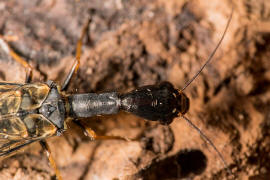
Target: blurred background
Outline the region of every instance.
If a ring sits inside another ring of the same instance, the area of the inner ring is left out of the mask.
[[[228,0],[214,0],[210,2],[205,0],[92,0],[0,0],[0,34],[7,38],[11,47],[34,68],[33,82],[46,82],[49,78],[61,84],[72,65],[78,40],[83,26],[89,17],[93,18],[83,42],[81,65],[77,75],[72,81],[67,93],[77,93],[115,91],[122,93],[143,85],[155,84],[164,81],[169,81],[180,89],[198,70],[216,46],[224,30],[233,6],[234,12],[231,24],[225,38],[213,59],[196,80],[185,91],[191,103],[187,117],[203,131],[215,144],[226,160],[236,179],[269,179],[270,175],[270,90],[270,2],[266,0],[241,0],[232,2]],[[95,130],[97,134],[118,135],[137,140],[132,142],[116,141],[90,141],[79,128],[70,123],[70,129],[61,136],[48,139],[54,157],[64,179],[159,179],[230,179],[223,164],[213,149],[182,118],[176,118],[170,126],[163,126],[122,112],[112,116],[100,116],[82,120],[84,124]],[[39,144],[35,143],[20,151],[14,156],[3,159],[0,163],[0,179],[55,179],[55,174]],[[25,82],[25,69],[0,48],[0,81]]]

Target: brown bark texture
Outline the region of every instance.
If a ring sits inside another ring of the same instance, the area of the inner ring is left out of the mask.
[[[0,34],[9,39],[9,45],[34,68],[33,82],[45,82],[49,79],[61,84],[73,64],[77,43],[83,26],[89,17],[93,18],[83,43],[81,63],[77,74],[72,81],[66,93],[104,92],[109,91],[127,92],[140,86],[154,84],[164,81],[172,82],[179,90],[198,70],[216,46],[224,30],[233,5],[234,9],[232,21],[224,40],[213,59],[200,75],[185,91],[190,99],[190,109],[186,116],[208,136],[223,155],[236,179],[264,180],[270,178],[270,42],[270,0],[239,0],[235,1],[225,0],[97,0],[0,0]],[[81,120],[85,124],[101,135],[116,135],[138,140],[129,142],[117,140],[92,141],[77,127],[71,122],[68,130],[60,136],[47,139],[64,180],[121,179],[232,179],[215,151],[182,118],[177,118],[167,127],[154,122],[150,122],[127,113],[122,112],[116,115],[100,116]],[[39,143],[33,143],[9,157],[3,158],[0,163],[0,179],[55,179],[55,173]],[[0,81],[24,82],[25,69],[0,48]]]

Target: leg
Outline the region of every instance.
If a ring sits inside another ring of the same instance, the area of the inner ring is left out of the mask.
[[[76,54],[75,61],[72,67],[72,68],[68,74],[62,86],[62,87],[61,91],[66,90],[73,75],[74,74],[76,73],[79,67],[80,63],[81,51],[82,43],[84,36],[85,36],[88,29],[89,25],[91,22],[91,17],[84,26],[82,30],[81,35],[77,43],[76,50]]]
[[[45,140],[41,140],[40,142],[41,146],[45,149],[46,153],[47,156],[49,160],[52,167],[54,168],[56,176],[58,180],[62,180],[62,177],[61,177],[59,169],[58,169],[54,160],[51,154],[51,151],[49,146]]]
[[[72,121],[81,128],[83,129],[85,135],[89,137],[92,140],[117,140],[132,141],[129,139],[124,137],[118,136],[106,136],[108,135],[102,136],[98,135],[90,128],[85,126],[79,121],[78,121],[74,120],[76,121]]]
[[[10,55],[10,56],[24,67],[26,71],[26,78],[25,82],[28,83],[31,81],[32,77],[32,67],[28,64],[26,60],[25,60],[21,57],[14,51],[12,49],[8,44],[4,38],[4,37],[0,35],[0,45],[5,52]]]

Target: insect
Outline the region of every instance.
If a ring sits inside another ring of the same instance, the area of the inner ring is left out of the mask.
[[[85,35],[91,19],[87,22],[82,31],[81,36],[77,44],[76,55],[75,61],[62,86],[60,86],[51,80],[46,83],[30,83],[32,76],[32,71],[30,65],[13,51],[5,41],[3,37],[0,37],[0,46],[18,62],[27,69],[26,82],[22,84],[5,82],[0,82],[0,156],[4,156],[14,152],[29,144],[39,141],[46,151],[50,162],[54,169],[58,180],[62,179],[59,171],[52,157],[50,149],[45,139],[53,136],[60,135],[67,129],[66,125],[68,121],[73,120],[78,125],[93,139],[125,139],[117,136],[97,136],[94,131],[80,123],[75,119],[90,117],[97,115],[111,114],[115,114],[122,110],[136,115],[150,121],[157,121],[162,124],[167,125],[171,123],[173,119],[180,116],[184,119],[212,146],[227,168],[227,164],[222,155],[208,137],[203,134],[200,129],[193,124],[185,115],[189,108],[189,100],[183,91],[192,83],[211,60],[224,38],[232,18],[233,9],[221,38],[206,62],[187,84],[181,90],[177,89],[169,82],[165,82],[155,85],[144,86],[136,89],[130,92],[121,94],[116,92],[76,94],[66,94],[65,91],[69,84],[72,77],[79,68],[82,40]]]

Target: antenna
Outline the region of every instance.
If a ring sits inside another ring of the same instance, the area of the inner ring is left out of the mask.
[[[231,13],[226,26],[221,38],[219,41],[217,45],[210,55],[207,60],[204,64],[199,70],[185,85],[182,89],[181,91],[184,91],[198,76],[205,67],[212,59],[220,45],[224,38],[226,33],[231,21],[233,13],[233,6],[231,12]]]
[[[185,85],[180,92],[182,92],[195,80],[205,67],[211,61],[217,50],[220,46],[224,38],[230,24],[232,18],[233,12],[233,6],[231,12],[231,13],[227,23],[224,31],[221,38],[215,48],[209,56],[207,60],[199,70]],[[222,162],[226,168],[229,174],[233,175],[231,170],[229,169],[227,164],[224,158],[220,152],[216,147],[212,141],[194,124],[186,117],[182,114],[181,113],[181,117],[186,120],[187,123],[196,130],[207,143],[215,150]]]
[[[185,119],[188,124],[196,130],[207,143],[211,145],[216,152],[226,168],[228,172],[228,173],[232,175],[232,173],[230,169],[229,169],[227,164],[224,158],[220,152],[216,147],[212,141],[199,129],[196,125],[191,122],[188,118],[183,115],[180,116]]]

